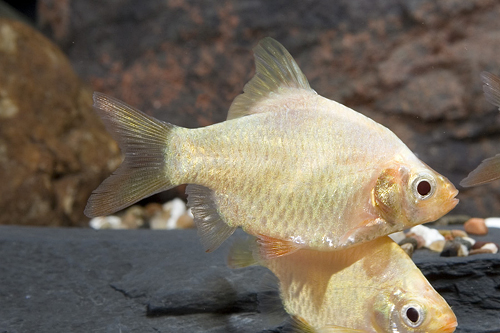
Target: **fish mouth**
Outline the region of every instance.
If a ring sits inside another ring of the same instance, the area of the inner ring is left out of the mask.
[[[452,190],[450,187],[449,191],[450,193],[446,201],[447,202],[446,207],[447,212],[451,211],[459,202],[459,199],[456,198],[459,192],[456,188],[453,187]]]
[[[439,332],[444,333],[453,333],[455,330],[458,324],[455,318],[451,318],[440,328]]]

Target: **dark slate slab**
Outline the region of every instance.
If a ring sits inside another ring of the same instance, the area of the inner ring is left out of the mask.
[[[222,248],[211,254],[204,253],[194,230],[172,231],[133,230],[121,231],[95,231],[88,229],[66,229],[15,227],[1,226],[0,231],[0,332],[249,332],[280,332],[282,328],[272,328],[264,314],[259,313],[257,297],[260,283],[267,270],[259,266],[234,271],[227,268],[225,262],[230,242],[226,242]],[[459,320],[458,332],[500,332],[500,255],[480,255],[463,258],[441,258],[437,254],[423,250],[415,253],[415,260],[434,286],[451,304]],[[500,239],[500,232],[495,230],[486,239]]]

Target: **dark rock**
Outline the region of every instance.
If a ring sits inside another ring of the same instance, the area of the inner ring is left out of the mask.
[[[92,92],[79,80],[67,58],[53,43],[32,28],[22,23],[6,19],[0,19],[0,161],[2,192],[0,196],[0,224],[49,225],[84,225],[89,221],[83,214],[83,209],[91,192],[120,162],[119,150],[92,109]]]
[[[472,243],[460,237],[456,237],[455,239],[454,237],[454,241],[459,243],[465,246],[466,246],[467,250],[471,250],[472,248]]]
[[[401,246],[408,243],[412,244],[415,249],[418,247],[418,242],[415,238],[411,237],[406,237],[406,238],[399,242],[398,244]]]
[[[266,313],[260,313],[258,302],[261,280],[270,271],[260,266],[231,271],[225,263],[230,240],[214,253],[207,254],[203,250],[195,230],[169,231],[129,230],[125,231],[20,227],[0,226],[0,332],[90,332],[94,331],[117,332],[282,332],[281,328],[269,326]],[[484,254],[462,258],[444,258],[426,248],[413,253],[413,259],[436,289],[451,305],[460,323],[456,332],[492,333],[500,331],[500,291],[497,286],[500,280],[500,256],[496,254]],[[480,240],[489,241],[500,238],[500,231],[494,231]]]
[[[452,257],[459,256],[459,254],[462,244],[453,240],[448,240],[444,245],[444,247],[440,254],[441,257]]]
[[[457,184],[485,158],[499,153],[500,138],[497,134],[500,121],[498,110],[484,100],[479,73],[484,70],[500,74],[500,19],[500,2],[477,0],[443,3],[429,0],[411,1],[389,0],[357,1],[270,1],[195,1],[191,0],[161,1],[150,0],[135,2],[120,0],[109,2],[39,0],[40,27],[66,51],[81,76],[91,82],[94,89],[113,95],[163,120],[187,127],[203,126],[224,120],[230,104],[254,72],[251,48],[263,37],[270,36],[282,42],[295,58],[317,92],[352,107],[390,128],[428,164]],[[500,193],[500,181],[487,186],[461,190],[460,203],[454,212],[474,216],[493,216]]]

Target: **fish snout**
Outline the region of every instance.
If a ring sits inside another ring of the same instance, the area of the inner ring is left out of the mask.
[[[445,321],[443,325],[437,332],[444,333],[453,333],[458,325],[455,315],[451,316],[448,317],[450,318],[445,319]]]
[[[457,205],[459,201],[460,200],[455,197],[457,196],[459,192],[456,188],[449,180],[442,176],[440,176],[440,181],[444,186],[442,193],[443,208],[446,210],[446,213],[450,211]]]

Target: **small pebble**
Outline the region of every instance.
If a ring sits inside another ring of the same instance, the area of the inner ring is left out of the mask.
[[[445,257],[453,257],[458,256],[463,257],[468,255],[469,253],[465,245],[464,245],[459,242],[452,240],[454,241],[447,241],[445,244],[440,256]]]
[[[490,242],[480,241],[476,241],[472,248],[473,249],[479,249],[481,248],[486,244]]]
[[[135,205],[133,206],[132,206],[127,209],[122,217],[122,223],[124,228],[127,229],[136,229],[142,227],[145,223],[144,215],[144,210],[141,206]]]
[[[417,225],[417,226],[411,228],[410,231],[424,238],[425,242],[425,247],[429,247],[434,241],[441,240],[445,240],[444,236],[441,235],[438,230],[421,225]]]
[[[488,243],[481,247],[481,249],[486,250],[490,250],[492,254],[498,253],[498,246],[496,244],[492,243]]]
[[[451,233],[454,238],[456,237],[460,237],[465,238],[463,237],[468,237],[468,235],[465,231],[456,229],[452,229],[454,230],[451,230]]]
[[[186,214],[181,215],[177,221],[177,229],[186,229],[195,228],[194,219],[191,213],[189,212],[184,213]]]
[[[469,255],[486,254],[491,254],[491,251],[488,249],[474,249],[470,251]]]
[[[474,246],[476,242],[477,241],[472,238],[467,236],[468,237],[461,237],[462,239],[467,241],[473,246]]]
[[[478,235],[486,235],[488,232],[488,228],[485,223],[485,220],[481,218],[472,218],[465,222],[464,227],[465,231],[469,234]]]
[[[168,202],[163,205],[163,210],[166,211],[170,212],[170,217],[168,221],[167,222],[167,229],[176,229],[177,227],[177,222],[180,216],[184,215],[185,214],[187,210],[186,205],[180,198],[176,198],[171,201]]]
[[[458,249],[460,248],[460,244],[452,241],[447,241],[440,255],[442,257],[453,257],[458,256]]]
[[[125,229],[125,227],[123,226],[121,218],[117,216],[111,215],[109,216],[103,216],[92,218],[89,223],[90,227],[96,230],[105,229]]]
[[[145,217],[148,219],[150,219],[158,213],[163,210],[162,205],[158,203],[148,203],[144,208]]]
[[[412,244],[412,245],[415,250],[418,246],[418,243],[416,239],[412,237],[406,237],[398,243],[401,247],[405,244]]]
[[[494,243],[484,243],[481,248],[478,248],[471,250],[470,255],[481,254],[487,253],[492,254],[498,253],[498,246]],[[479,243],[478,241],[476,244]]]
[[[425,246],[425,239],[421,236],[411,232],[410,232],[406,234],[407,239],[408,238],[412,238],[416,240],[417,241],[417,245],[416,249],[419,249]]]
[[[454,238],[453,234],[452,236],[452,231],[450,230],[438,230],[441,235],[446,239],[444,240],[453,240]]]
[[[460,237],[456,237],[455,239],[454,237],[454,241],[459,243],[463,245],[467,248],[467,249],[469,252],[472,248],[473,243],[468,240],[468,239]]]
[[[464,257],[468,256],[470,251],[469,250],[465,245],[461,244],[460,243],[460,248],[458,252],[458,256],[460,257]]]
[[[167,223],[170,217],[170,212],[167,212],[162,210],[157,212],[156,213],[149,221],[150,228],[154,230],[162,230],[167,229]]]
[[[436,252],[442,252],[445,246],[446,242],[445,240],[437,240],[430,244],[428,248],[433,251]]]
[[[488,228],[500,228],[500,218],[496,217],[485,218],[485,223]]]
[[[401,247],[408,255],[411,258],[415,248],[412,243],[406,243],[402,245],[401,246]]]
[[[193,217],[190,211],[187,210],[186,205],[181,199],[177,198],[164,204],[161,211],[155,213],[155,214],[150,220],[150,225],[151,229],[180,229],[193,228],[194,224]]]
[[[389,236],[392,240],[400,245],[399,243],[406,238],[406,237],[403,231],[398,231],[400,232],[394,232],[396,233],[389,234]]]

